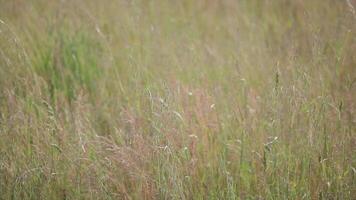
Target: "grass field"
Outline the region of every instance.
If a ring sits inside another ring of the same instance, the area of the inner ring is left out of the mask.
[[[247,199],[356,199],[356,1],[350,0],[90,0],[0,0],[0,199]]]

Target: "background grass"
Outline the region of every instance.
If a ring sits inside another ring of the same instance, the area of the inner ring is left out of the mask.
[[[351,0],[272,0],[196,0],[110,0],[95,1],[73,0],[50,1],[44,0],[0,0],[0,199],[355,199],[356,185],[355,91],[356,71],[356,26],[355,1]]]

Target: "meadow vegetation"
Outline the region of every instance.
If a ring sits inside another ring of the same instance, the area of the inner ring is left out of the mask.
[[[356,189],[356,82],[356,2],[352,0],[134,0],[0,0],[0,199],[355,199]]]

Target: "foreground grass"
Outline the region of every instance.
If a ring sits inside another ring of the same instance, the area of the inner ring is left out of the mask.
[[[356,153],[355,122],[356,36],[354,1],[315,0],[311,1],[257,0],[190,1],[144,0],[94,1],[0,0],[0,199],[351,199],[355,198]]]

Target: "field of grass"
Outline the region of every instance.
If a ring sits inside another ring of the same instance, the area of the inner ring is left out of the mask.
[[[247,199],[356,199],[356,1],[352,0],[55,0],[0,0],[0,199]]]

